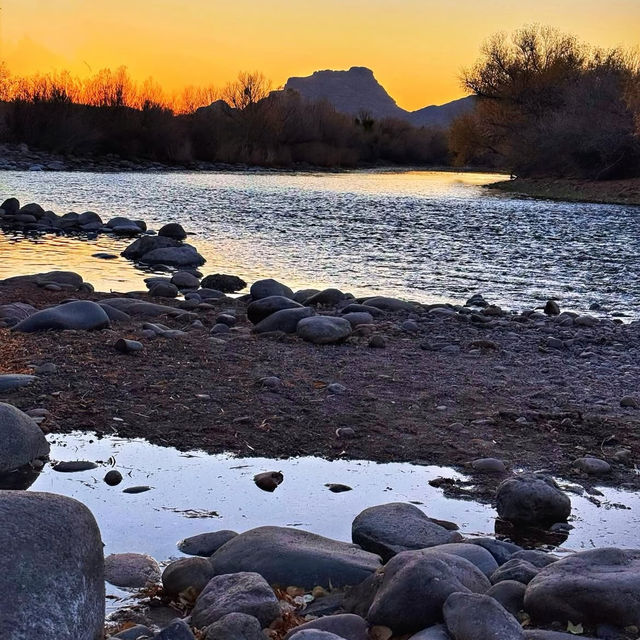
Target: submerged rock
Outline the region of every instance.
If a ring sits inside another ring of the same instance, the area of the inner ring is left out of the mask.
[[[228,530],[223,530],[219,531],[204,533],[189,537],[180,541],[177,546],[182,553],[195,556],[209,557],[224,544],[238,535],[236,532]]]
[[[213,554],[211,562],[217,575],[242,571],[255,571],[264,577],[270,584],[293,585],[309,589],[319,586],[327,588],[331,585],[336,588],[360,583],[380,567],[380,559],[376,556],[350,544],[333,540],[308,532],[291,528],[267,526],[250,530],[231,539]]]

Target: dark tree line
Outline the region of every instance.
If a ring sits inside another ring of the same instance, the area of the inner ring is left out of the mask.
[[[640,67],[636,57],[619,49],[605,50],[588,48],[573,37],[548,28],[533,26],[516,31],[511,37],[497,35],[488,41],[477,64],[464,74],[464,86],[477,97],[475,111],[455,121],[450,131],[449,144],[455,163],[461,165],[473,163],[504,168],[519,176],[554,176],[599,179],[634,177],[640,176]]]

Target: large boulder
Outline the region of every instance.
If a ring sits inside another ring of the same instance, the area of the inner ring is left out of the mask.
[[[214,274],[207,276],[202,280],[201,285],[204,288],[208,288],[218,290],[224,293],[232,293],[240,291],[246,287],[247,283],[237,276],[225,274]]]
[[[159,236],[143,236],[135,241],[124,250],[121,254],[125,258],[136,261],[141,259],[143,255],[157,249],[168,248],[173,248],[181,246],[182,242],[170,238]]]
[[[442,620],[442,607],[449,596],[456,592],[465,592],[484,593],[491,587],[488,579],[476,566],[463,558],[447,554],[419,551],[405,551],[392,558],[384,567],[382,582],[373,599],[366,617],[371,624],[387,626],[397,635],[419,631]]]
[[[502,607],[496,600],[489,596],[475,593],[453,593],[447,599],[443,608],[443,615],[448,629],[454,640],[523,640],[523,629],[516,618]]]
[[[567,495],[562,492],[551,477],[540,474],[522,474],[506,480],[499,485],[496,496],[496,506],[499,516],[503,519],[519,525],[540,526],[546,526],[559,522],[566,521],[571,512],[571,502]]]
[[[264,279],[254,282],[250,289],[250,295],[253,300],[258,300],[272,296],[281,296],[293,299],[293,291],[285,285],[273,279]]]
[[[95,330],[107,328],[110,324],[109,316],[101,306],[94,302],[86,300],[78,300],[36,312],[14,326],[13,330],[27,333],[51,330]]]
[[[436,523],[417,507],[408,503],[388,503],[367,508],[356,517],[352,524],[352,541],[366,550],[381,556],[385,561],[403,551],[419,549],[460,541],[462,537],[458,532],[448,530]]]
[[[292,334],[296,332],[297,326],[300,320],[313,316],[315,314],[314,310],[308,307],[301,307],[299,308],[289,308],[278,311],[268,316],[256,324],[253,330],[256,333],[264,333],[276,331],[281,331],[288,334]]]
[[[341,317],[325,316],[318,315],[301,320],[297,326],[296,332],[298,336],[311,343],[321,345],[337,343],[342,341],[351,335],[352,329],[350,322]]]
[[[34,420],[12,405],[0,403],[0,473],[9,472],[28,464],[34,460],[47,457],[50,449],[49,445],[40,428]]]
[[[59,495],[33,492],[11,491],[0,491],[0,589],[4,595],[0,600],[0,625],[3,637],[19,639],[46,639],[101,640],[104,632],[105,593],[103,570],[103,547],[98,526],[90,511],[78,501]]]
[[[294,585],[309,589],[318,586],[339,588],[348,585],[357,585],[380,567],[380,558],[353,545],[333,540],[301,530],[290,528],[267,526],[250,530],[232,539],[216,551],[210,559],[216,574],[234,573],[240,571],[254,571],[260,574],[271,584],[286,586]]]
[[[20,204],[18,199],[13,197],[7,199],[0,205],[0,209],[1,209],[8,215],[17,215],[20,209]]]
[[[191,615],[191,624],[197,628],[207,627],[230,613],[242,613],[254,616],[264,628],[280,616],[280,608],[278,599],[272,589],[262,576],[253,572],[240,572],[223,575],[219,575],[211,579],[197,599]]]
[[[547,566],[529,583],[525,595],[524,609],[536,623],[559,622],[565,624],[569,621],[575,624],[582,623],[590,625],[609,624],[623,627],[632,625],[640,626],[640,550],[630,550],[611,548],[589,550],[572,555]]]
[[[252,324],[257,324],[272,314],[285,309],[302,309],[302,305],[284,296],[275,295],[259,299],[250,303],[247,308],[247,317]]]
[[[155,249],[146,253],[140,258],[140,262],[150,265],[160,264],[181,267],[203,265],[206,261],[197,251],[192,245],[184,245],[180,246]]]

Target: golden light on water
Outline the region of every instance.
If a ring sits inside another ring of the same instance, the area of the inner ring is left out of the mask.
[[[66,68],[76,74],[88,74],[104,67],[126,65],[138,82],[151,75],[171,92],[189,85],[223,85],[241,70],[260,69],[279,86],[290,76],[309,74],[318,69],[344,69],[354,65],[367,65],[403,108],[414,109],[462,96],[459,80],[460,70],[473,62],[484,39],[498,30],[508,31],[528,23],[549,24],[596,45],[633,47],[640,45],[640,2],[636,0],[523,0],[515,3],[504,0],[308,0],[237,0],[231,3],[218,0],[112,0],[107,3],[78,0],[6,0],[2,3],[1,54],[15,73],[24,74]]]

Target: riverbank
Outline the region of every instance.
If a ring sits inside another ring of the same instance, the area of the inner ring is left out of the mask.
[[[640,452],[640,404],[635,383],[639,374],[640,325],[565,313],[555,318],[531,311],[516,315],[499,309],[440,305],[413,305],[382,311],[335,344],[319,346],[279,330],[257,334],[247,317],[248,301],[221,296],[197,302],[154,297],[145,293],[107,294],[78,290],[72,298],[115,304],[123,296],[164,305],[156,317],[134,311],[102,330],[25,333],[1,328],[0,372],[37,375],[32,384],[2,395],[2,399],[24,410],[40,408],[47,412],[41,427],[48,432],[94,431],[98,434],[144,438],[156,444],[249,456],[284,457],[305,455],[454,466],[473,472],[472,461],[484,458],[502,459],[508,468],[543,469],[590,484],[595,480],[574,461],[587,455],[606,459],[611,469],[597,480],[623,487],[640,488],[634,464]],[[0,282],[1,304],[23,302],[40,309],[61,303],[70,296],[69,290],[51,291],[29,282]],[[134,355],[119,354],[113,346],[119,338],[139,340],[144,347]],[[317,308],[318,313],[340,317],[347,300]],[[220,316],[233,316],[232,328],[220,327]]]
[[[513,180],[506,180],[486,185],[488,189],[497,190],[507,193],[537,198],[576,202],[585,202],[605,204],[640,205],[640,178],[623,180],[601,181],[593,181],[562,179],[534,179],[517,178]]]

